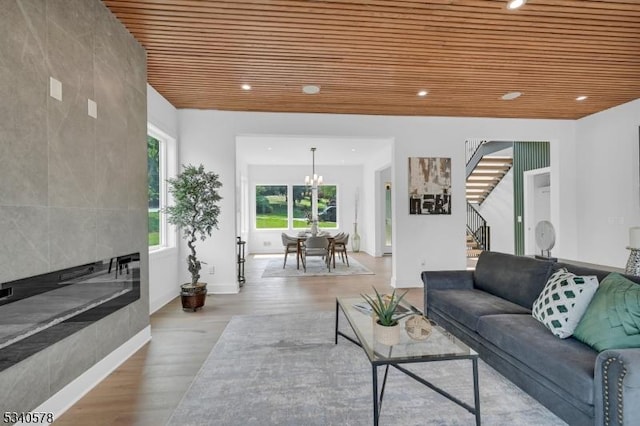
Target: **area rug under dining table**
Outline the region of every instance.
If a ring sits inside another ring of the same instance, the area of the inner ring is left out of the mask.
[[[320,425],[371,425],[373,421],[372,402],[371,366],[361,348],[342,338],[334,345],[334,312],[310,312],[308,313],[233,317],[168,422],[169,425],[217,425],[221,426],[276,425],[307,426]],[[392,368],[389,373],[380,420],[380,425],[475,425],[474,415]],[[486,425],[565,425],[562,421],[490,367],[479,361],[479,375],[482,422]],[[453,361],[410,365],[410,369],[465,401],[473,403],[471,362]],[[341,329],[349,330],[346,321],[341,321]]]
[[[283,257],[279,257],[270,259],[262,275],[262,278],[279,277],[294,277],[317,276],[336,276],[359,275],[370,275],[374,273],[355,259],[349,256],[349,266],[337,258],[335,269],[332,264],[329,271],[324,262],[320,257],[308,258],[306,262],[307,267],[305,272],[301,263],[298,269],[296,263],[295,254],[290,255],[285,268],[283,268]]]

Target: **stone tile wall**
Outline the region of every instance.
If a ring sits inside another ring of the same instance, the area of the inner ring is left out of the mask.
[[[3,0],[0,9],[0,283],[136,251],[141,253],[141,299],[47,349],[0,373],[0,411],[26,411],[36,407],[149,324],[148,287],[146,142],[146,56],[143,48],[99,0]],[[62,102],[49,96],[50,76],[62,82]],[[97,102],[97,119],[87,115],[88,98]]]

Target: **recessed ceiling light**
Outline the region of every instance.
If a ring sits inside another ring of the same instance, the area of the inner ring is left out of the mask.
[[[511,10],[517,9],[524,5],[526,2],[526,0],[509,0],[508,5],[507,3],[507,8]]]
[[[241,87],[242,89],[247,91],[250,90],[251,90],[251,85],[247,84],[243,84]]]
[[[308,94],[316,94],[320,92],[320,87],[316,85],[304,85],[302,89],[303,93]]]
[[[582,101],[587,99],[589,97],[585,95],[582,95],[577,97],[576,98],[577,101]]]
[[[506,100],[513,100],[521,96],[524,93],[515,91],[516,92],[511,92],[507,93],[501,97],[501,99]]]
[[[351,149],[352,152],[356,152],[356,149],[354,148]]]
[[[428,91],[424,90],[420,90],[419,92],[418,90],[417,96],[421,97],[425,97],[428,93]]]
[[[270,151],[272,150],[272,147],[268,147],[267,150]]]

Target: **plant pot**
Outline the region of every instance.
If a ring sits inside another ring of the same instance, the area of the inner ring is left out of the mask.
[[[396,325],[392,326],[384,326],[380,325],[378,321],[374,321],[374,339],[378,342],[388,346],[392,346],[398,344],[400,341],[400,324],[396,322]]]
[[[183,310],[188,310],[195,311],[203,306],[204,306],[207,293],[207,283],[196,283],[195,285],[190,283],[185,284],[181,285],[181,298],[182,306]]]

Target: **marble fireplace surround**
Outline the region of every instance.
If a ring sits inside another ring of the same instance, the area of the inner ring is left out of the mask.
[[[13,365],[133,302],[140,298],[140,253],[125,255],[1,284],[0,285],[0,372]]]

